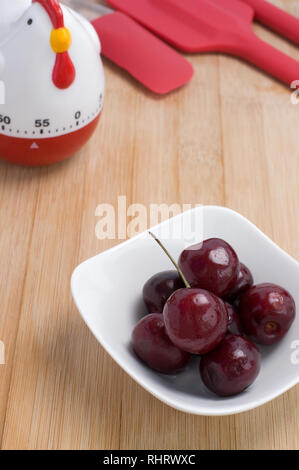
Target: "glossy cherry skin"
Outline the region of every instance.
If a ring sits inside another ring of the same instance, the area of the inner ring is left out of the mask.
[[[159,313],[154,314],[150,314],[140,320],[133,330],[132,337],[132,342],[133,348],[138,357],[150,367],[156,371],[167,374],[177,373],[186,366],[191,356],[186,352],[181,350],[171,342],[166,332],[163,316]]]
[[[162,313],[165,303],[172,293],[179,289],[184,287],[184,284],[178,272],[174,270],[160,272],[154,275],[145,283],[143,290],[143,298],[149,313]]]
[[[229,302],[233,302],[236,298],[253,285],[253,277],[250,270],[249,269],[245,264],[241,263],[240,262],[240,267],[237,279],[235,283],[230,290],[223,298]]]
[[[239,315],[233,306],[227,302],[225,302],[226,309],[228,314],[228,328],[227,332],[234,335],[242,335],[243,331]]]
[[[179,266],[191,286],[208,290],[209,291],[220,297],[224,296],[236,283],[239,271],[239,261],[237,255],[231,246],[223,240],[215,238],[211,238],[200,243],[192,246],[184,250],[181,254],[179,260]]]
[[[270,345],[275,343],[282,339],[291,326],[295,318],[296,312],[295,302],[290,293],[281,287],[270,283],[264,283],[252,287],[243,294],[240,298],[239,311],[240,317],[244,331],[252,340],[258,343],[266,345]]]
[[[200,367],[201,378],[208,389],[220,396],[229,396],[238,394],[251,385],[258,375],[260,370],[261,360],[260,353],[256,345],[248,339],[244,337],[236,335],[227,335],[221,343],[216,349],[205,355],[201,358]]]
[[[173,343],[181,349],[193,354],[203,354],[215,348],[225,336],[228,324],[228,315],[223,301],[210,292],[202,289],[188,288],[184,288],[173,293],[164,306],[163,313],[166,328],[168,335]]]

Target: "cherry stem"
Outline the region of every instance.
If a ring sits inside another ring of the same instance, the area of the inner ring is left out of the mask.
[[[175,267],[177,271],[182,279],[186,287],[187,288],[191,288],[190,284],[189,284],[180,268],[168,251],[162,243],[153,233],[149,231],[149,235],[154,239],[166,254],[172,263]]]

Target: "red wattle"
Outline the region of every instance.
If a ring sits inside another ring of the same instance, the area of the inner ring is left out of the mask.
[[[74,82],[76,73],[75,68],[71,59],[68,52],[65,52],[56,54],[56,59],[53,71],[53,76],[52,74],[53,81],[56,87],[60,89],[65,89],[71,86],[72,83]]]

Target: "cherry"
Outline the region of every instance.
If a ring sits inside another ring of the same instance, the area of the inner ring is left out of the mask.
[[[240,298],[239,311],[241,320],[245,333],[254,341],[261,344],[268,345],[275,343],[282,339],[289,329],[294,320],[296,313],[295,302],[290,293],[281,287],[270,283],[264,283],[252,287],[243,294]]]
[[[179,371],[186,366],[190,358],[190,354],[181,350],[172,343],[167,335],[164,322],[163,317],[159,312],[155,314],[150,314],[140,320],[133,330],[132,339],[133,347],[137,356],[151,368],[159,372],[168,374],[175,373]]]
[[[232,304],[237,313],[239,313],[240,297],[237,297],[233,302]]]
[[[235,283],[230,290],[224,297],[224,299],[230,302],[232,302],[242,293],[248,289],[253,285],[253,277],[250,270],[249,269],[245,264],[241,263],[240,262],[240,267],[237,279]]]
[[[239,315],[233,306],[227,302],[225,302],[226,309],[228,314],[228,333],[236,335],[242,335],[243,331]]]
[[[165,304],[163,311],[164,320],[167,333],[171,341],[179,348],[187,352],[194,354],[201,354],[207,352],[216,347],[226,334],[228,323],[228,314],[223,301],[213,294],[203,289],[199,289],[191,288],[183,272],[157,237],[150,232],[149,233],[164,251],[178,271],[186,287],[175,291],[168,299]]]
[[[237,255],[231,246],[223,240],[216,238],[211,238],[200,243],[189,247],[182,252],[179,259],[179,268],[183,271],[186,278],[192,287],[197,287],[208,290],[218,296],[221,297],[228,293],[236,283],[239,272],[239,261]]]
[[[216,349],[205,355],[201,358],[200,367],[201,378],[208,389],[220,396],[229,396],[237,394],[241,392],[249,386],[255,380],[259,373],[261,360],[260,353],[255,344],[248,339],[237,335],[227,335],[221,343]]]
[[[160,272],[151,277],[145,284],[143,290],[143,298],[149,313],[153,313],[162,312],[167,299],[169,298],[172,293],[180,288],[184,287],[184,283],[181,278],[177,271],[173,270],[168,271]]]
[[[213,294],[203,289],[189,288],[184,288],[173,293],[167,301],[164,307],[163,312],[166,330],[172,342],[181,349],[193,354],[203,354],[209,352],[219,344],[226,334],[228,325],[228,314],[226,310],[224,302]]]

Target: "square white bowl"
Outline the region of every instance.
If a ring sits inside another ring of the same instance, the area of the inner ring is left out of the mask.
[[[145,366],[135,355],[130,344],[131,333],[136,323],[145,312],[142,297],[142,288],[147,279],[157,272],[173,268],[165,254],[147,233],[143,233],[82,263],[74,271],[71,282],[72,293],[77,307],[86,323],[100,343],[118,364],[138,383],[157,398],[176,409],[189,413],[203,415],[229,415],[252,409],[273,399],[289,389],[299,382],[299,364],[294,364],[291,357],[299,337],[299,317],[298,314],[291,329],[281,342],[274,346],[261,348],[263,358],[261,371],[257,379],[249,388],[239,395],[226,398],[220,398],[209,392],[202,383],[198,371],[199,358],[193,359],[185,371],[175,376],[170,376],[157,373]],[[255,283],[272,282],[281,285],[293,295],[297,306],[299,305],[299,263],[292,258],[275,244],[255,226],[241,215],[227,208],[211,206],[203,206],[181,214],[151,229],[156,234],[161,237],[174,257],[178,257],[183,248],[193,243],[212,237],[222,238],[233,246],[240,258],[252,271]],[[173,235],[178,233],[191,222],[197,229],[193,237],[178,238]],[[170,235],[165,239],[165,232]]]

